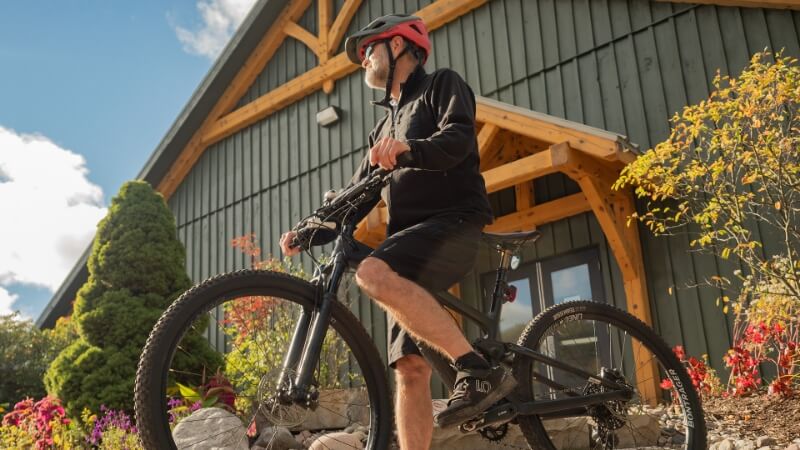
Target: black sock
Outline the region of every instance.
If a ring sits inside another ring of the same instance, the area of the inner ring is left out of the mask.
[[[472,351],[461,356],[454,361],[454,365],[457,370],[482,369],[490,369],[490,366],[487,361],[476,352]]]

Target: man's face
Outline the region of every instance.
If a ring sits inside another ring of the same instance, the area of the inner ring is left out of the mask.
[[[387,54],[386,41],[377,41],[371,44],[371,50],[368,48],[366,53],[370,55],[362,60],[362,66],[365,70],[365,82],[370,88],[375,89],[385,90],[389,69],[389,62]]]

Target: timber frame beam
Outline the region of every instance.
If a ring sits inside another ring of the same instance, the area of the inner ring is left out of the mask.
[[[554,166],[578,183],[603,231],[622,273],[628,312],[649,325],[653,324],[648,297],[640,242],[636,223],[627,226],[627,217],[635,211],[631,190],[615,191],[612,187],[619,174],[602,162],[566,145],[559,145],[552,148]],[[641,371],[637,370],[638,386],[645,399],[656,400],[659,391],[657,385],[651,380],[659,380],[658,369],[652,361],[641,361]],[[638,355],[639,349],[634,348],[634,354]]]
[[[232,134],[321,89],[328,93],[332,92],[334,81],[344,77],[359,69],[358,65],[351,63],[344,52],[334,56],[330,54],[337,48],[362,0],[346,0],[335,20],[331,23],[333,7],[331,0],[319,0],[320,35],[316,36],[296,23],[311,4],[312,0],[291,0],[281,13],[205,120],[194,134],[177,159],[159,184],[158,189],[168,200],[208,146]],[[288,35],[310,47],[318,57],[318,66],[272,90],[246,105],[234,110],[235,105],[250,87]],[[489,0],[438,0],[414,13],[424,20],[429,30],[434,30],[484,4]]]

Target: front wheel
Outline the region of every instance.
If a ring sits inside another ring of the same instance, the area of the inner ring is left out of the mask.
[[[210,447],[244,449],[256,444],[263,448],[287,448],[287,439],[309,446],[316,440],[335,442],[342,448],[384,449],[388,447],[392,433],[391,393],[383,363],[372,340],[356,317],[339,300],[333,303],[330,326],[322,345],[321,357],[316,367],[306,402],[293,402],[285,396],[294,369],[283,370],[284,359],[295,331],[304,327],[299,319],[305,312],[313,319],[315,312],[315,285],[285,274],[265,271],[244,270],[214,277],[187,291],[166,310],[153,329],[140,358],[135,385],[135,413],[142,441],[146,449]],[[187,349],[199,348],[195,341],[204,335],[216,349],[215,358],[202,358]],[[217,361],[217,367],[210,367],[206,361]]]
[[[662,448],[699,450],[706,448],[706,428],[700,402],[686,370],[663,340],[649,327],[633,316],[610,305],[589,301],[572,301],[551,307],[536,317],[523,332],[518,344],[534,350],[583,370],[597,378],[605,377],[633,390],[633,399],[606,402],[566,414],[518,417],[520,427],[530,446],[537,449],[564,449]],[[555,400],[604,392],[607,388],[588,378],[523,357],[517,357],[514,364],[514,373],[520,383],[519,396],[535,401]]]

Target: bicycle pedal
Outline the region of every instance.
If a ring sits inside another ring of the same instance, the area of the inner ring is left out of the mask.
[[[481,415],[471,419],[463,423],[459,426],[459,430],[463,433],[468,433],[473,432],[484,426],[485,426],[485,419],[482,413]]]

